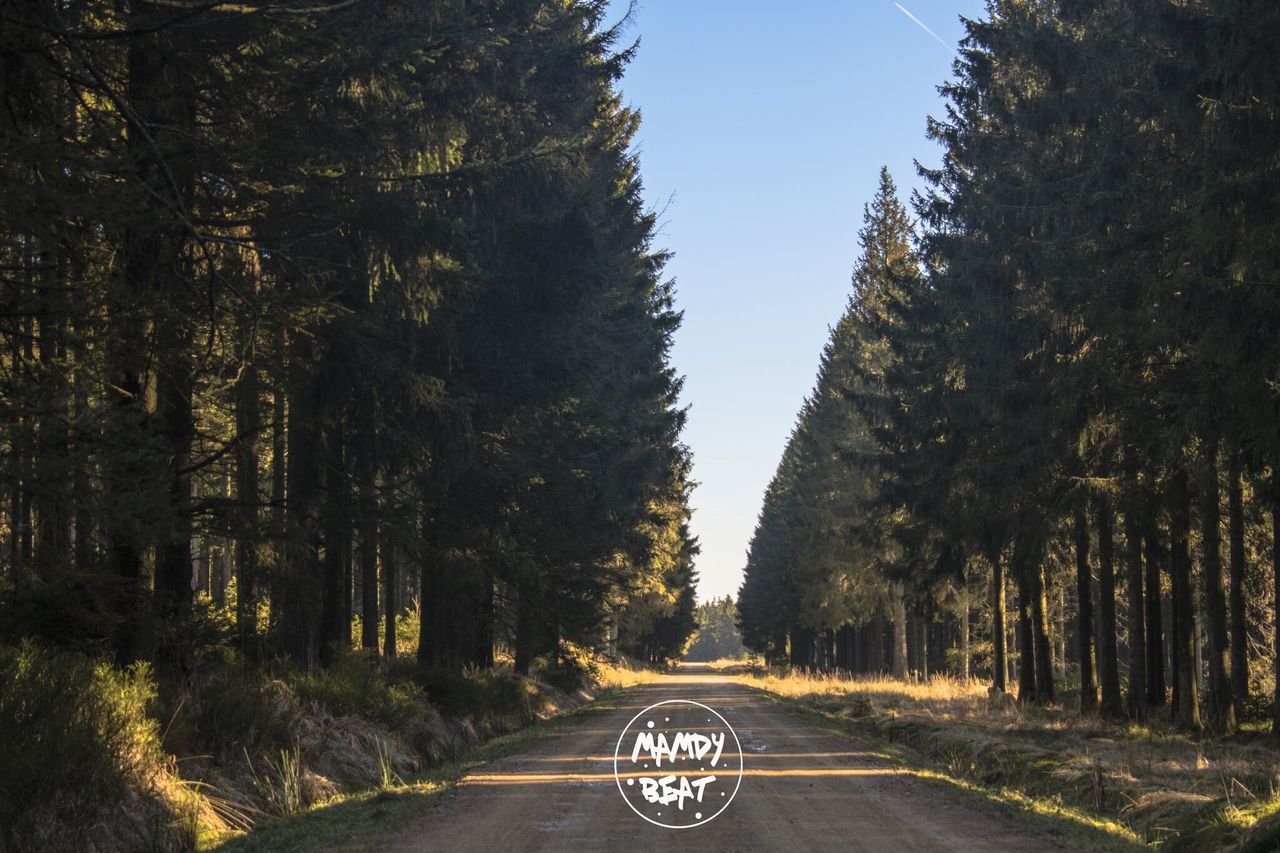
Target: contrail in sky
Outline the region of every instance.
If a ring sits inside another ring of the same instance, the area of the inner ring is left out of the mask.
[[[696,510],[704,510],[741,521],[752,522],[755,521],[743,514],[722,508],[718,506],[706,504],[695,504]]]
[[[895,1],[894,5],[913,22],[946,48],[954,52],[955,50],[953,46],[949,44],[919,19],[903,6]]]

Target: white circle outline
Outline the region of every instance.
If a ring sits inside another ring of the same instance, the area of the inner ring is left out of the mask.
[[[659,702],[644,708],[629,721],[620,735],[615,749],[614,762],[615,782],[624,800],[632,811],[648,822],[659,827],[678,830],[694,828],[708,823],[726,810],[733,800],[740,787],[745,768],[745,756],[735,731],[720,713],[706,705],[692,700],[671,699]],[[654,820],[645,815],[633,805],[627,796],[618,773],[618,758],[624,738],[634,722],[646,713],[657,707],[670,704],[678,704],[693,705],[704,709],[717,717],[734,738],[740,760],[737,780],[733,792],[721,808],[709,817],[692,824],[680,826],[666,824]]]

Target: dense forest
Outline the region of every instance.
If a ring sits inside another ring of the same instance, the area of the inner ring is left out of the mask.
[[[742,659],[746,654],[737,625],[737,610],[733,599],[727,595],[698,605],[693,615],[698,627],[684,659],[693,662],[708,662],[723,659]]]
[[[520,672],[540,657],[616,647],[654,661],[678,654],[692,630],[692,540],[688,532],[688,453],[678,440],[684,417],[668,352],[678,320],[630,144],[638,119],[614,88],[627,57],[597,2],[301,4],[286,1],[243,4],[91,3],[6,6],[0,74],[0,267],[2,271],[0,603],[4,636],[107,651],[120,663],[153,659],[168,675],[190,673],[210,608],[233,613],[235,649],[250,659],[282,654],[301,664],[324,663],[351,646],[396,656],[397,618],[421,602],[419,660],[438,667],[492,666],[496,647],[509,650]]]
[[[534,673],[568,690],[597,659],[620,655],[661,664],[682,654],[693,632],[695,541],[689,531],[689,452],[680,439],[685,417],[669,352],[679,319],[632,146],[639,115],[623,104],[616,84],[631,54],[599,0],[180,3],[131,1],[5,4],[0,14],[0,676],[0,843],[84,849],[84,837],[57,835],[59,822],[87,827],[109,796],[88,789],[82,774],[149,780],[164,774],[129,770],[155,751],[212,756],[235,829],[280,798],[254,768],[296,749],[316,684],[331,695],[323,714],[384,716],[390,729],[366,737],[355,763],[386,753],[393,732],[429,726],[436,735],[402,736],[405,768],[438,758],[447,734],[435,710],[481,713],[474,672]],[[526,720],[529,703],[517,681],[493,687],[493,713]],[[326,746],[303,743],[292,773],[325,760]],[[338,768],[334,783],[371,784]]]
[[[1249,1],[992,0],[986,19],[966,21],[943,118],[929,120],[928,133],[944,149],[940,168],[919,167],[925,186],[907,209],[886,170],[866,215],[847,310],[831,331],[818,374],[763,502],[738,603],[746,645],[792,666],[922,676],[935,672],[980,676],[1025,701],[1078,703],[1082,711],[1139,718],[1160,712],[1185,729],[1228,734],[1249,718],[1280,721],[1276,608],[1280,606],[1280,250],[1280,5]]]

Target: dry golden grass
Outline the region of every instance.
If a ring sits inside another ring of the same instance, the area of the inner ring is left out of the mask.
[[[626,662],[621,660],[616,662],[600,661],[594,665],[594,681],[597,686],[608,689],[621,689],[643,684],[652,683],[662,678],[662,674],[653,670],[633,667]]]
[[[707,662],[694,662],[684,663],[680,666],[708,667],[715,670],[732,673],[742,673],[760,670],[761,668],[758,657],[738,659],[723,658]]]
[[[921,682],[900,681],[886,676],[852,676],[828,674],[784,673],[778,670],[757,670],[738,673],[736,677],[746,683],[789,698],[813,697],[861,698],[871,702],[876,709],[920,714],[938,720],[967,719],[987,714],[987,685],[974,680],[962,680],[946,676],[936,676]]]
[[[1280,752],[1269,738],[1249,733],[1230,739],[1198,740],[1172,728],[1158,711],[1150,722],[1106,721],[1059,704],[1041,708],[988,699],[988,683],[939,675],[922,682],[900,681],[882,676],[844,676],[743,668],[729,671],[739,681],[805,705],[834,718],[854,721],[876,734],[890,733],[896,742],[906,742],[953,775],[1019,789],[1026,795],[1085,808],[1099,815],[1118,819],[1153,843],[1194,826],[1237,837],[1259,818],[1280,808]]]

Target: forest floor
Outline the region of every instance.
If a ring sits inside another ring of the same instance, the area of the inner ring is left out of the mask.
[[[1280,749],[1273,738],[1255,729],[1228,739],[1195,739],[1166,725],[1157,714],[1145,725],[1084,716],[1064,706],[1022,707],[1009,700],[991,702],[984,682],[935,677],[924,683],[903,682],[884,677],[842,677],[771,672],[738,664],[720,664],[721,672],[806,712],[827,729],[873,745],[905,765],[1034,814],[1055,815],[1070,824],[1091,828],[1120,844],[1158,845],[1160,849],[1261,851],[1280,849]]]

